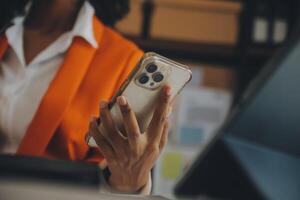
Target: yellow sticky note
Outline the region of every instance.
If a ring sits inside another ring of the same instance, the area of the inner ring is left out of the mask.
[[[167,179],[175,179],[181,174],[183,162],[183,158],[181,154],[179,153],[174,153],[170,152],[172,153],[165,153],[167,154],[163,155],[162,164],[162,176]]]

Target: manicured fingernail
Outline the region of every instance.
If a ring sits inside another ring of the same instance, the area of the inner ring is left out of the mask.
[[[170,96],[172,92],[171,88],[172,87],[169,86],[165,87],[165,89],[166,95]]]
[[[127,104],[127,100],[126,99],[124,96],[119,96],[117,99],[117,103],[121,106],[125,106]]]
[[[100,108],[102,109],[106,108],[107,104],[106,102],[102,101],[100,103]]]

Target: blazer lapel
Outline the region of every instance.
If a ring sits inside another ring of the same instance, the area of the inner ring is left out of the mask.
[[[73,42],[67,53],[63,63],[49,87],[41,102],[37,111],[30,125],[29,126],[16,154],[36,156],[41,156],[44,152],[48,144],[59,124],[63,116],[63,114],[75,95],[95,53],[96,49],[91,46],[83,38],[76,37]],[[97,41],[99,43],[103,32],[102,24],[94,17],[93,23],[94,29],[94,34]]]
[[[0,61],[2,59],[6,50],[8,46],[7,38],[5,36],[1,36],[0,39]]]

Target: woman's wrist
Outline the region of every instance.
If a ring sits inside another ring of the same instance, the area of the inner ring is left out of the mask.
[[[132,181],[128,180],[131,178],[126,179],[119,177],[121,176],[116,176],[110,175],[108,179],[108,183],[113,189],[119,191],[117,192],[126,193],[135,193],[133,194],[139,193],[139,191],[147,185],[148,179],[144,182],[140,182]]]

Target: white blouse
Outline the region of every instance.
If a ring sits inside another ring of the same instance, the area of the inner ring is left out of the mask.
[[[13,26],[9,27],[6,31],[6,36],[8,40],[9,47],[0,64],[0,134],[4,135],[5,141],[4,147],[0,153],[15,153],[21,141],[25,134],[27,129],[33,118],[43,97],[51,82],[63,61],[66,52],[70,46],[74,37],[78,36],[83,38],[96,49],[97,45],[93,32],[93,24],[94,8],[86,1],[80,11],[74,26],[72,30],[63,34],[45,49],[38,54],[30,63],[26,65],[24,56],[23,45],[23,23],[25,16],[15,18]]]

